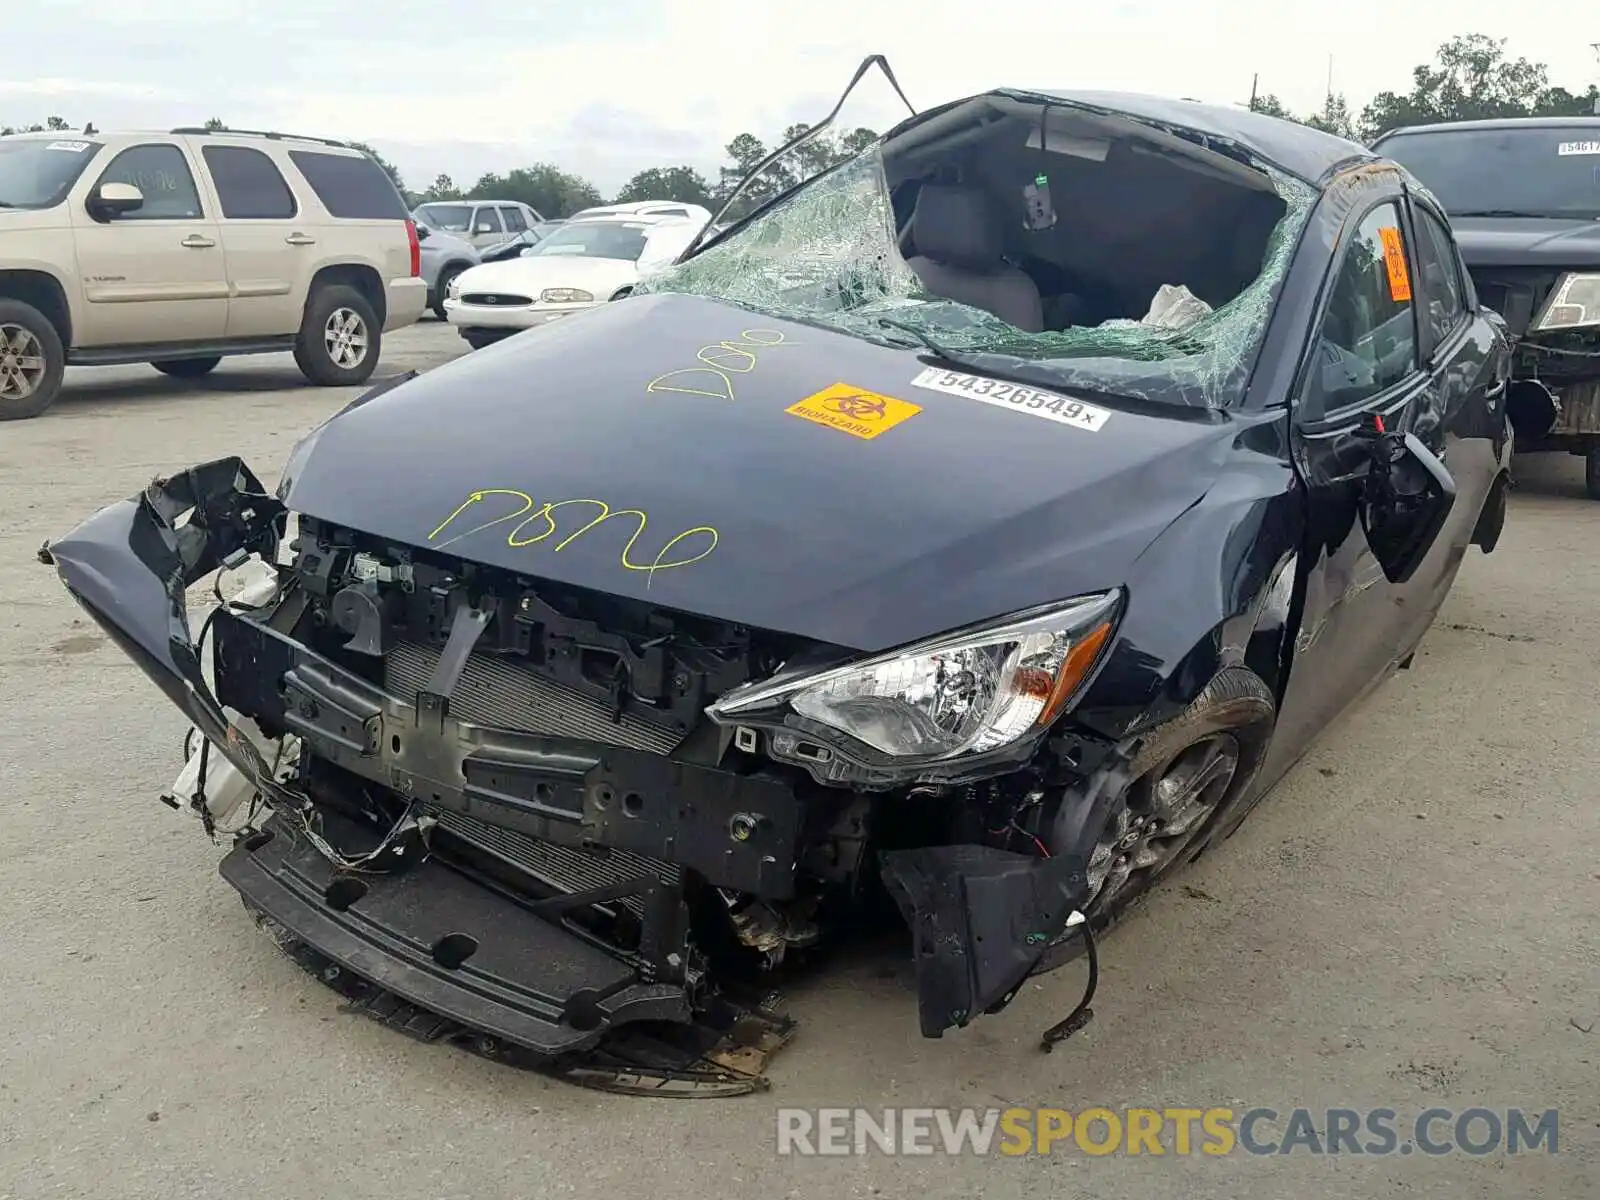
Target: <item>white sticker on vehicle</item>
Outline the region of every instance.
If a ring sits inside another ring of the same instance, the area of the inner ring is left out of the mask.
[[[90,143],[83,141],[55,141],[48,144],[46,149],[51,150],[81,153],[89,148]]]
[[[928,367],[911,380],[913,386],[957,396],[1090,431],[1098,431],[1110,417],[1110,412],[1067,395],[985,377]]]
[[[1559,143],[1557,154],[1561,156],[1580,155],[1600,155],[1600,141],[1592,140]]]

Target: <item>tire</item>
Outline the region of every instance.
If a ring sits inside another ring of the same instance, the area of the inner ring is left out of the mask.
[[[347,284],[317,286],[308,300],[302,325],[294,347],[295,361],[306,378],[317,386],[352,386],[364,383],[376,368],[381,351],[382,330],[371,305],[359,291]]]
[[[1600,500],[1600,447],[1594,447],[1589,450],[1585,458],[1585,486],[1588,497],[1593,500]]]
[[[1158,883],[1237,829],[1254,802],[1248,791],[1269,745],[1276,714],[1273,695],[1257,674],[1237,666],[1220,672],[1184,712],[1153,731],[1133,753],[1122,776],[1124,782],[1083,821],[1083,831],[1093,828],[1092,837],[1079,836],[1077,844],[1092,846],[1088,872],[1093,890],[1086,913],[1097,931],[1111,926]],[[1180,804],[1178,798],[1192,787],[1197,793],[1194,804]],[[1184,822],[1180,833],[1161,832],[1180,820]]]
[[[215,369],[221,361],[221,356],[209,356],[197,358],[169,360],[151,363],[152,367],[163,374],[180,379],[190,379],[203,377]]]
[[[444,304],[450,283],[466,269],[463,265],[451,265],[442,269],[435,286],[434,295],[430,306],[433,313],[440,322],[448,319]]]
[[[17,300],[0,299],[0,421],[27,419],[40,415],[57,399],[64,377],[65,351],[58,333],[47,317],[33,306]]]
[[[472,350],[480,350],[494,344],[503,339],[499,337],[478,335],[464,332],[462,336]]]

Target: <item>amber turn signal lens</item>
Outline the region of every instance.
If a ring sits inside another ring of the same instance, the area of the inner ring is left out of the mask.
[[[1091,630],[1071,647],[1056,677],[1048,699],[1037,720],[1038,725],[1048,725],[1055,720],[1096,662],[1111,633],[1112,627],[1109,621]]]

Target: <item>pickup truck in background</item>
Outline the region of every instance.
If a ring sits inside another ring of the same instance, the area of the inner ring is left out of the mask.
[[[1563,451],[1585,456],[1588,496],[1600,500],[1600,117],[1517,118],[1461,122],[1405,128],[1383,134],[1371,147],[1408,168],[1442,204],[1479,300],[1502,315],[1516,344],[1507,410],[1516,436],[1516,451]]]

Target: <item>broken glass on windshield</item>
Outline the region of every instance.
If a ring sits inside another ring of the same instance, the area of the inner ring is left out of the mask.
[[[1278,289],[1316,194],[1312,187],[1267,168],[1230,167],[1246,184],[1234,187],[1205,162],[1187,164],[1169,147],[1122,154],[1113,146],[1050,164],[1056,220],[1039,222],[1035,167],[1017,194],[1015,220],[998,204],[1008,261],[996,269],[1027,274],[1038,288],[1043,331],[1030,333],[984,309],[939,296],[902,250],[914,221],[916,189],[934,182],[917,171],[949,172],[948,166],[922,167],[913,148],[897,159],[896,138],[810,182],[717,242],[637,290],[711,296],[757,312],[818,324],[883,343],[936,347],[993,372],[1022,372],[1029,380],[1173,403],[1219,408],[1238,402]],[[1115,233],[1130,265],[1128,271],[1073,275],[1074,243],[1105,253],[1106,223],[1118,220],[1114,205],[1093,211],[1082,198],[1109,179],[1126,188],[1141,177],[1148,180],[1199,178],[1194,193],[1202,201],[1146,195],[1150,203],[1183,203],[1192,223],[1127,222]],[[990,125],[1007,133],[986,162],[988,194],[1005,194],[1002,172],[1040,157],[1039,142],[1000,121]],[[1158,278],[1164,254],[1193,272],[1214,259],[1240,280],[1227,296],[1213,292],[1213,304],[1195,278]],[[1258,217],[1253,242],[1241,243],[1236,222],[1194,223],[1217,196],[1245,196]]]

